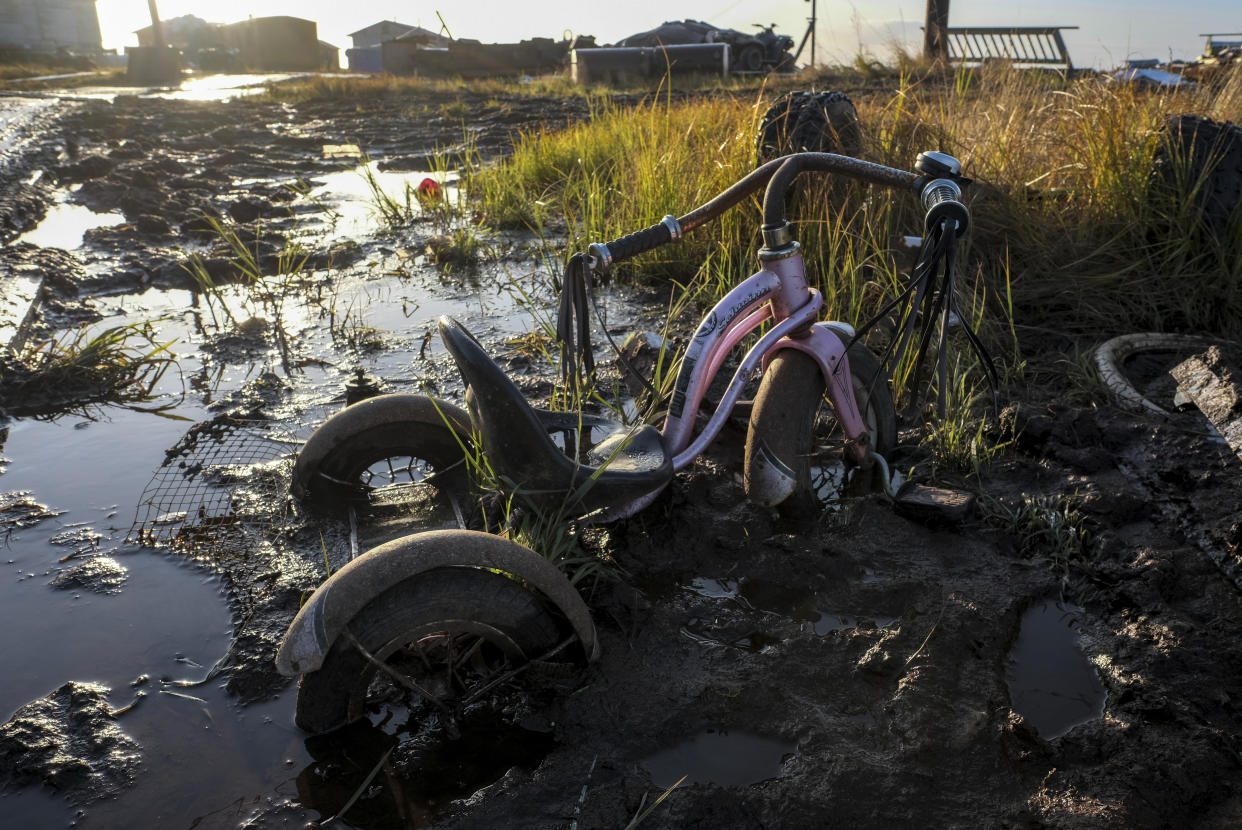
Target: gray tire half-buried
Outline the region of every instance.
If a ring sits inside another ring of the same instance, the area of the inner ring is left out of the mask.
[[[350,639],[349,633],[374,657],[407,677],[450,709],[464,701],[471,693],[506,672],[552,649],[564,635],[557,618],[539,598],[512,579],[489,571],[470,568],[440,568],[396,584],[372,600],[349,623],[348,632],[337,638],[320,668],[303,676],[298,691],[296,724],[305,731],[319,734],[360,718],[392,698],[412,695],[367,659]],[[425,700],[411,699],[408,705],[428,715],[442,711],[439,706]]]
[[[439,474],[440,483],[464,492],[468,481],[463,446],[469,446],[471,431],[469,417],[462,409],[446,401],[415,394],[391,394],[368,399],[341,410],[319,427],[300,451],[293,474],[292,493],[324,509],[342,508],[350,499],[364,500],[369,490],[406,479]]]

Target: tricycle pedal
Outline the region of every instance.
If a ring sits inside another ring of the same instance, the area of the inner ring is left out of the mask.
[[[899,513],[909,518],[920,521],[934,521],[956,523],[964,520],[972,512],[975,502],[974,493],[907,482],[900,489],[894,498],[895,507]]]

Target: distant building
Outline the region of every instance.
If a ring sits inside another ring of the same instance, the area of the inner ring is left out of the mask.
[[[408,42],[438,45],[449,42],[447,38],[423,28],[388,20],[384,20],[350,34],[354,46],[346,51],[350,71],[376,73],[385,71],[383,59],[383,44],[401,39],[409,39]]]
[[[102,40],[95,0],[0,0],[0,49],[21,49],[49,53],[64,51],[82,54],[97,54],[102,52]]]
[[[158,45],[175,47],[188,55],[203,49],[218,49],[224,47],[225,43],[221,24],[211,23],[191,14],[161,21],[161,29],[165,43]],[[135,31],[140,47],[156,46],[153,26],[148,26]]]
[[[324,41],[319,41],[319,64],[317,68],[321,70],[336,71],[340,71],[340,48]]]
[[[387,40],[393,39],[418,27],[389,20],[385,20],[368,26],[349,35],[352,41],[352,48],[357,49],[378,46]]]
[[[222,27],[225,41],[237,54],[242,65],[253,71],[313,71],[320,68],[322,60],[316,22],[287,16],[275,16],[250,19]]]

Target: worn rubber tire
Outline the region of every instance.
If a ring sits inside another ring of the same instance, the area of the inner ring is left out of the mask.
[[[512,666],[542,655],[562,639],[562,627],[554,614],[536,596],[512,579],[485,570],[469,568],[444,568],[423,573],[389,588],[369,603],[350,622],[349,629],[375,658],[391,662],[402,648],[413,640],[426,641],[447,631],[482,639],[490,653],[503,653]],[[295,720],[300,728],[313,734],[337,728],[366,715],[368,690],[379,669],[369,662],[345,636],[338,637],[318,670],[303,675],[298,690]],[[429,704],[421,705],[430,713],[438,710]],[[451,696],[443,697],[451,705]]]
[[[836,153],[849,156],[857,156],[861,149],[862,139],[861,128],[857,112],[849,97],[843,93],[830,91],[812,94],[800,108],[798,116],[790,134],[790,152],[817,152]]]
[[[815,445],[824,443],[825,435],[816,436],[816,424],[822,432],[828,421],[820,417],[831,413],[831,406],[825,397],[825,383],[818,365],[809,355],[787,348],[776,355],[765,372],[755,399],[745,450],[745,480],[750,493],[753,470],[758,468],[760,452],[765,452],[793,471],[796,483],[793,492],[776,506],[781,515],[800,517],[814,515],[821,507],[812,474]],[[879,362],[866,346],[855,342],[847,351],[855,394],[875,451],[887,457],[896,443],[896,415],[889,389],[883,379]],[[831,447],[834,453],[844,446],[844,436],[837,431],[839,447]]]
[[[444,483],[463,493],[468,486],[468,472],[465,468],[463,445],[469,446],[468,416],[459,408],[447,402],[421,395],[398,394],[371,398],[346,408],[321,425],[303,447],[294,470],[294,492],[322,510],[340,509],[351,501],[365,501],[368,489],[368,470],[386,459],[417,459],[425,462],[433,472],[457,467]]]
[[[757,131],[756,144],[757,155],[760,165],[790,152],[792,131],[803,105],[811,97],[811,93],[800,91],[790,91],[777,98],[770,106],[762,118]]]
[[[1223,123],[1191,114],[1168,117],[1154,160],[1154,180],[1181,199],[1190,195],[1203,213],[1204,221],[1214,235],[1223,239],[1242,198],[1242,127],[1228,122]]]
[[[751,44],[742,48],[734,65],[735,70],[750,72],[755,72],[760,71],[763,67],[764,52],[763,47],[756,44]]]

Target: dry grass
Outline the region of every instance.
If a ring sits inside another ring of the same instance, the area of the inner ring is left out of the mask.
[[[853,96],[866,132],[865,158],[908,169],[919,152],[934,148],[958,156],[977,183],[968,193],[977,222],[962,266],[967,291],[1003,319],[1011,301],[1015,317],[1086,331],[1132,329],[1199,329],[1234,335],[1242,333],[1242,251],[1236,222],[1226,238],[1204,234],[1202,214],[1189,198],[1157,194],[1152,188],[1153,159],[1166,116],[1193,112],[1220,120],[1242,120],[1242,72],[1190,91],[1147,91],[1094,78],[1067,81],[1052,73],[1019,71],[1000,66],[937,77],[913,65],[888,77],[896,89]],[[699,97],[678,102],[660,96],[632,109],[601,103],[590,121],[561,130],[528,133],[504,164],[475,172],[466,182],[495,224],[568,228],[566,252],[643,227],[667,213],[683,214],[752,169],[755,126],[775,92],[761,89],[739,94]],[[834,313],[852,320],[892,291],[899,279],[890,254],[894,235],[919,232],[919,208],[908,196],[811,185],[802,189],[795,208],[813,277],[833,302]],[[757,209],[753,201],[675,247],[654,253],[636,265],[645,276],[708,282],[718,294],[752,269]],[[861,75],[820,75],[820,83],[858,83]]]

